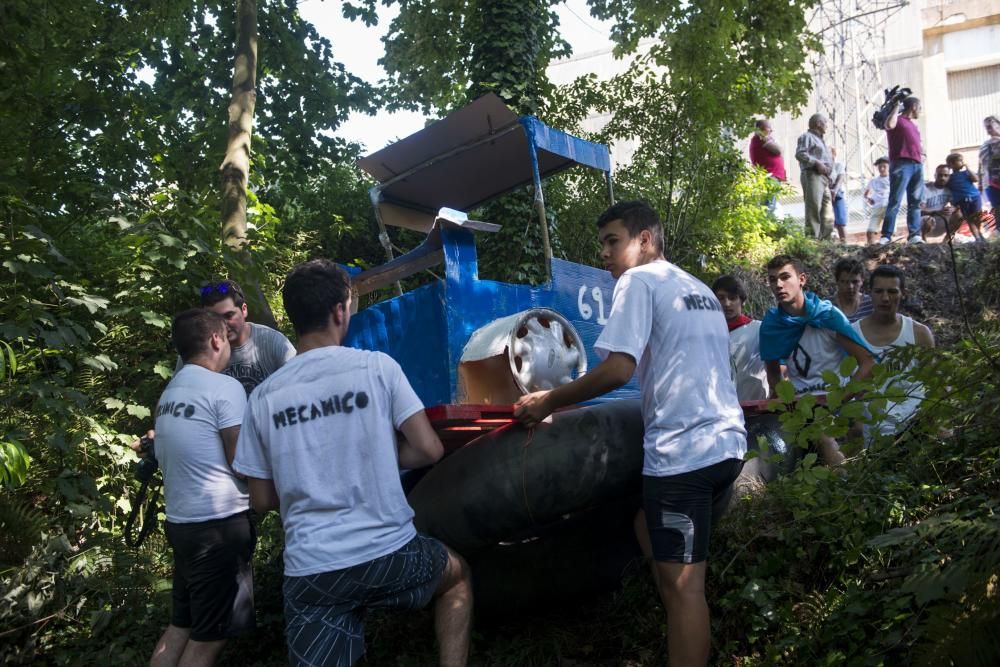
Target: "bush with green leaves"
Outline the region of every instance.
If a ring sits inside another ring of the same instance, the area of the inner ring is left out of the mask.
[[[790,385],[780,386],[782,422],[796,444],[807,447],[821,433],[845,437],[851,420],[877,422],[888,401],[903,397],[889,380],[900,375],[891,369],[915,365],[903,375],[921,384],[926,394],[919,411],[900,434],[874,437],[870,448],[850,459],[842,476],[817,463],[815,454],[806,454],[794,473],[770,485],[760,496],[746,500],[722,526],[715,543],[710,588],[715,594],[717,655],[741,657],[742,664],[931,665],[991,665],[1000,660],[1000,642],[991,629],[1000,621],[1000,599],[997,587],[1000,570],[1000,481],[1000,450],[995,439],[1000,373],[996,359],[983,355],[1000,336],[995,329],[982,335],[988,341],[982,349],[969,343],[952,350],[926,350],[913,347],[897,350],[869,379],[832,390],[823,404],[810,397],[790,404]],[[841,372],[853,370],[850,358]]]

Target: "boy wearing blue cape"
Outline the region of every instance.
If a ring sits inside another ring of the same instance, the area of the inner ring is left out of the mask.
[[[837,373],[842,359],[847,355],[853,356],[859,364],[852,379],[862,380],[869,376],[874,366],[874,359],[864,342],[843,313],[830,302],[804,290],[808,278],[799,260],[787,255],[779,255],[767,263],[768,283],[778,305],[768,310],[760,328],[760,355],[766,366],[771,397],[776,397],[776,386],[781,380],[781,362],[786,364],[789,381],[794,385],[797,394],[825,394],[827,389],[822,373],[827,370]],[[830,466],[839,465],[845,460],[835,439],[824,435],[817,444],[818,454]]]

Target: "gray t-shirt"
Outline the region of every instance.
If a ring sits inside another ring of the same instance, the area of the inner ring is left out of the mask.
[[[189,364],[176,373],[161,396],[157,406],[155,452],[163,474],[167,521],[174,523],[192,523],[224,518],[249,509],[249,500],[246,484],[235,477],[226,460],[220,430],[241,424],[246,403],[246,396],[241,385],[232,378],[195,364]]]
[[[383,353],[333,346],[306,351],[294,358],[264,381],[250,397],[239,439],[234,468],[249,477],[274,480],[285,534],[285,575],[302,576],[338,570],[378,558],[399,549],[416,535],[412,511],[401,488],[395,430],[423,407],[397,362]]]
[[[265,379],[295,355],[295,348],[283,334],[267,326],[250,322],[250,336],[242,346],[233,346],[229,365],[222,373],[238,380],[242,385],[247,395]],[[175,372],[184,366],[182,359],[178,358]]]

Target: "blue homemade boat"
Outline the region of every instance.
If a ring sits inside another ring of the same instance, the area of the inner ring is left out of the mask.
[[[639,504],[642,457],[642,422],[635,380],[585,406],[555,414],[550,422],[528,432],[511,419],[512,403],[523,393],[564,383],[599,362],[592,349],[610,311],[614,282],[609,272],[551,257],[546,225],[542,226],[549,281],[537,287],[479,279],[474,234],[496,232],[498,225],[472,221],[463,213],[525,185],[532,185],[537,219],[546,221],[542,179],[578,164],[604,173],[609,200],[614,200],[608,148],[543,125],[537,118],[514,115],[495,95],[488,95],[426,128],[358,162],[378,183],[370,192],[388,262],[352,277],[356,299],[396,285],[396,295],[354,314],[345,345],[386,352],[400,363],[450,453],[437,466],[405,477],[418,528],[437,537],[464,555],[473,567],[479,609],[511,608],[541,600],[565,599],[618,585],[624,568],[639,554],[631,526]],[[756,405],[746,405],[752,444],[763,434],[772,450],[785,451],[774,420]],[[428,234],[422,244],[402,256],[394,258],[385,225],[401,226]],[[398,281],[443,263],[443,277],[404,293]],[[745,478],[763,480],[775,474],[754,461]]]

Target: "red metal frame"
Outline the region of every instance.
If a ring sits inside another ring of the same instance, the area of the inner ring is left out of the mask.
[[[513,412],[514,406],[510,404],[500,405],[443,404],[424,409],[432,426],[438,434],[447,452],[457,449],[485,433],[514,422]]]

